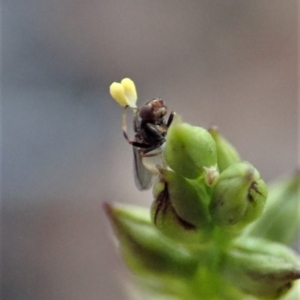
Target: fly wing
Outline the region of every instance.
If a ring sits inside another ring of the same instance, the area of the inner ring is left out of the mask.
[[[135,183],[138,189],[140,190],[144,190],[148,189],[152,186],[153,180],[153,175],[150,171],[146,169],[142,161],[142,158],[137,147],[131,147],[133,148],[134,158],[134,171]]]

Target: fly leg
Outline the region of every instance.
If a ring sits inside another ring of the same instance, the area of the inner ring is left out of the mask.
[[[173,120],[175,115],[176,115],[176,112],[172,111],[174,112],[171,112],[168,119],[167,124],[166,126],[168,127],[166,128],[170,127],[171,124]]]
[[[150,146],[148,145],[147,149],[140,149],[140,155],[143,157],[151,157],[159,155],[161,152],[161,151],[153,153],[148,153],[160,147],[162,145],[158,145]]]

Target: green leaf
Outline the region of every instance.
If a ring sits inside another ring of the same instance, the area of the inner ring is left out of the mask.
[[[195,272],[198,266],[198,261],[188,250],[179,244],[175,243],[161,235],[151,222],[148,210],[133,206],[115,205],[105,204],[105,210],[112,224],[120,243],[121,251],[123,254],[125,261],[135,273],[160,275],[162,278],[166,276],[186,278],[192,276]]]

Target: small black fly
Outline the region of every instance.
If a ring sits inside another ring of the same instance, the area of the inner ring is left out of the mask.
[[[134,118],[133,123],[135,135],[133,141],[130,140],[127,133],[126,118],[126,109],[130,106],[126,106],[123,115],[123,122],[122,128],[124,136],[128,143],[133,146],[134,160],[134,165],[135,181],[136,185],[139,190],[145,190],[151,188],[153,173],[146,168],[142,160],[146,157],[161,155],[161,147],[165,141],[167,131],[173,120],[175,114],[173,111],[169,116],[167,123],[164,119],[167,113],[167,108],[165,102],[158,98],[147,102],[143,106],[138,109],[132,108],[134,112]]]

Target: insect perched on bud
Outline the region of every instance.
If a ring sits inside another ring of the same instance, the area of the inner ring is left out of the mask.
[[[242,160],[235,148],[221,135],[216,127],[207,130],[200,126],[195,126],[182,121],[174,112],[168,115],[165,102],[159,98],[153,99],[137,108],[137,95],[134,82],[127,77],[120,82],[114,82],[110,87],[110,94],[124,110],[122,117],[122,131],[127,142],[133,147],[135,182],[140,191],[152,187],[152,180],[157,174],[153,189],[153,201],[150,209],[124,204],[104,204],[104,208],[119,241],[119,248],[127,265],[134,274],[142,290],[140,295],[134,288],[127,289],[131,292],[129,299],[201,299],[218,300],[275,299],[294,300],[299,299],[300,285],[300,257],[284,244],[295,243],[300,222],[297,218],[297,205],[299,201],[300,169],[293,177],[274,185],[268,201],[268,188],[257,169],[249,163]],[[129,139],[126,118],[129,109],[133,114],[133,125],[134,137]],[[295,280],[297,286],[292,289]]]
[[[153,175],[157,170],[150,165],[149,166],[144,162],[144,158],[161,155],[161,146],[164,144],[168,128],[172,123],[175,113],[171,113],[167,121],[163,118],[167,115],[167,108],[165,103],[162,99],[158,98],[149,101],[139,108],[136,108],[135,103],[137,99],[137,94],[135,88],[134,82],[128,78],[124,78],[120,83],[113,83],[110,87],[110,91],[111,95],[120,105],[125,107],[122,120],[122,126],[123,134],[128,143],[133,145],[135,182],[138,189],[141,190],[149,189],[152,185],[152,181]],[[131,108],[134,114],[133,126],[135,134],[134,139],[130,140],[127,133],[126,116],[126,108]]]

